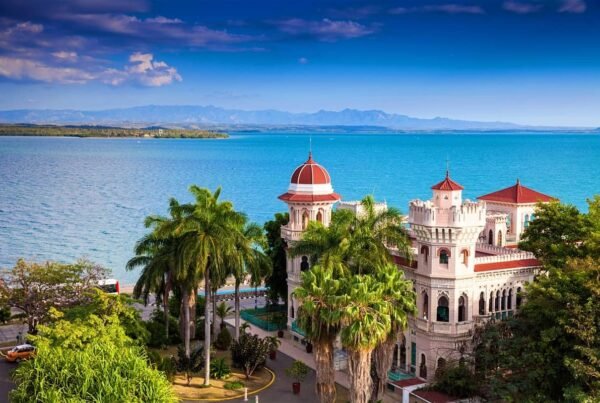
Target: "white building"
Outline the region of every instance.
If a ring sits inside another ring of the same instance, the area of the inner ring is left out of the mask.
[[[522,233],[534,216],[536,203],[552,201],[551,197],[522,186],[518,180],[514,186],[482,196],[476,201],[462,200],[463,187],[451,179],[448,171],[444,180],[433,186],[431,200],[414,200],[409,203],[408,227],[415,254],[410,260],[391,251],[397,265],[414,284],[418,312],[417,316],[410,319],[409,327],[399,341],[395,362],[396,369],[410,373],[427,380],[431,380],[437,368],[452,360],[458,359],[461,346],[470,339],[475,325],[492,317],[499,319],[510,317],[521,303],[520,292],[526,282],[532,281],[539,264],[532,253],[517,250],[516,245]],[[333,205],[341,199],[333,190],[329,174],[309,154],[309,159],[294,171],[287,193],[278,197],[289,206],[290,222],[281,230],[282,238],[290,245],[300,239],[309,221],[313,219],[329,225]],[[310,269],[308,257],[289,258],[287,263],[289,303],[288,326],[294,338],[302,339],[301,331],[295,326],[296,301],[290,295],[299,284],[301,271]],[[360,205],[356,202],[341,202],[339,207],[349,209],[360,215]],[[385,204],[378,203],[376,209],[387,208]]]

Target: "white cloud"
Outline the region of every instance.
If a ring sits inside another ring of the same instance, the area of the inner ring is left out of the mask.
[[[298,60],[298,63],[303,64],[308,64],[309,62],[309,60],[308,59],[304,57],[300,57]]]
[[[58,52],[53,52],[52,55],[56,58],[63,61],[74,62],[78,60],[78,55],[76,52],[72,51],[56,51]]]
[[[584,0],[563,0],[561,5],[558,11],[560,12],[573,13],[583,13],[587,10],[587,5]]]
[[[411,7],[397,7],[389,10],[389,13],[394,14],[425,13],[429,12],[434,13],[459,14],[486,14],[483,8],[477,5],[454,4],[450,3],[448,4],[430,5]]]
[[[0,75],[7,78],[20,80],[25,79],[47,82],[53,82],[69,84],[79,84],[87,82],[94,79],[94,74],[77,68],[63,67],[56,67],[48,65],[38,61],[18,58],[0,57]]]
[[[64,67],[59,65],[55,66],[34,59],[10,57],[0,57],[0,76],[16,80],[26,79],[45,82],[51,82],[65,84],[82,84],[92,81],[98,81],[115,86],[127,83],[139,84],[145,86],[157,87],[170,84],[176,81],[182,81],[182,77],[175,68],[162,61],[155,61],[152,54],[136,52],[129,57],[129,64],[122,69],[108,68],[98,69],[95,63],[91,63],[85,68]],[[79,57],[75,52],[61,51],[52,54],[61,61]]]
[[[525,3],[510,0],[503,2],[503,8],[507,11],[518,14],[529,14],[538,12],[542,9],[542,5],[539,4]]]
[[[374,29],[353,21],[331,20],[326,18],[318,21],[310,21],[296,18],[275,22],[281,31],[293,35],[308,35],[316,37],[321,40],[328,41],[334,41],[340,39],[348,39],[360,37],[374,33]]]

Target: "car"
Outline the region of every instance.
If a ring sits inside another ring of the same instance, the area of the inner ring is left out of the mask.
[[[16,346],[7,352],[5,357],[7,362],[19,362],[31,358],[35,355],[35,346],[28,344],[24,344]]]

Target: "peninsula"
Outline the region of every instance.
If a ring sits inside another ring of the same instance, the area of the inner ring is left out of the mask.
[[[97,126],[85,125],[79,126],[71,125],[67,126],[51,125],[15,124],[0,124],[0,136],[53,136],[76,137],[126,138],[214,138],[229,138],[228,134],[223,132],[197,129],[164,128],[160,127],[128,128],[105,126]]]

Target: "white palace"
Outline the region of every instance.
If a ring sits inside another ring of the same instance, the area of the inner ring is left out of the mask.
[[[511,316],[521,303],[520,292],[526,282],[532,281],[539,263],[531,253],[518,250],[517,245],[524,230],[534,217],[537,202],[548,202],[554,198],[525,187],[518,180],[513,186],[479,197],[477,201],[462,200],[463,187],[451,179],[448,172],[443,180],[431,187],[433,196],[428,200],[414,200],[409,203],[407,223],[414,256],[411,263],[395,251],[390,250],[397,265],[413,283],[417,298],[418,314],[410,320],[409,327],[399,341],[394,368],[399,373],[404,372],[425,380],[431,380],[437,368],[457,358],[460,346],[470,339],[475,325],[492,317],[499,319]],[[288,205],[290,220],[280,231],[288,246],[300,239],[310,220],[317,220],[327,226],[330,222],[333,207],[351,209],[360,215],[360,204],[356,202],[341,202],[341,196],[334,192],[328,172],[309,155],[308,160],[293,172],[287,192],[278,197]],[[288,327],[295,340],[302,340],[303,336],[295,321],[295,311],[298,305],[291,294],[300,282],[300,273],[309,268],[309,259],[305,256],[293,258],[288,256],[287,262],[288,288]],[[386,209],[385,203],[378,203],[377,208]]]

